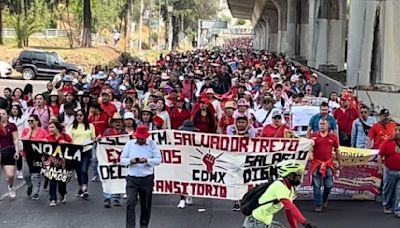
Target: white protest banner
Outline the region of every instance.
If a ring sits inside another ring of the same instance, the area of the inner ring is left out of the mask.
[[[302,104],[304,105],[315,106],[319,106],[324,102],[328,102],[328,98],[322,97],[304,97],[302,100]]]
[[[270,177],[277,178],[276,164],[282,160],[289,159],[296,159],[306,164],[313,144],[313,140],[305,139],[253,138],[170,130],[152,131],[152,139],[156,141],[161,149],[162,163],[155,168],[154,192],[162,194],[181,194],[199,197],[238,200],[250,189],[255,185],[266,181]],[[119,166],[119,160],[124,144],[131,138],[129,136],[103,138],[98,144],[97,154],[99,165],[99,172],[102,182],[104,192],[113,193],[125,193],[125,179],[127,172],[127,167]]]
[[[310,120],[312,116],[319,113],[320,108],[316,106],[310,106],[300,105],[298,106],[293,106],[291,107],[292,121],[292,127],[297,127],[308,126]]]

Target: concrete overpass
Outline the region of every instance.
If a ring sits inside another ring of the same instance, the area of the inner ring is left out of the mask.
[[[308,65],[322,71],[343,71],[347,61],[347,82],[349,86],[374,84],[379,83],[400,84],[400,32],[399,28],[400,20],[400,0],[227,0],[233,17],[251,20],[255,33],[254,48],[286,53],[290,57],[306,60]]]

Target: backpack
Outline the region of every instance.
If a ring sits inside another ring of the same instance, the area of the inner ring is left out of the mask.
[[[261,206],[271,203],[272,203],[276,204],[280,202],[277,199],[265,202],[266,203],[259,204],[258,200],[265,192],[268,188],[273,182],[274,181],[269,181],[260,185],[259,185],[252,189],[244,195],[240,203],[241,203],[240,209],[242,213],[246,216],[252,215],[252,211]]]

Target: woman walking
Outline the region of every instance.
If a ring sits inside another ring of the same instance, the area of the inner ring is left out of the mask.
[[[90,151],[91,151],[92,145],[96,138],[96,135],[94,125],[89,122],[87,114],[83,109],[79,109],[75,114],[75,118],[73,123],[70,127],[67,132],[71,136],[73,144],[82,145],[88,145],[81,154],[81,162],[80,166],[76,167],[77,177],[79,185],[79,189],[76,195],[77,197],[81,197],[87,199],[89,195],[88,192],[88,171],[92,155]]]
[[[40,141],[44,139],[47,135],[47,131],[42,128],[41,127],[41,123],[39,117],[35,114],[33,114],[29,116],[28,121],[29,127],[24,128],[21,133],[21,139],[24,140],[33,140]],[[41,183],[41,177],[40,172],[41,168],[36,166],[30,166],[29,169],[29,174],[24,176],[25,181],[28,187],[27,190],[27,195],[30,196],[33,192],[32,200],[39,200],[39,194]]]

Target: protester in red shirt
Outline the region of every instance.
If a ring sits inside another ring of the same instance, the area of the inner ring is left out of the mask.
[[[192,120],[194,124],[194,127],[198,128],[200,132],[209,133],[215,133],[216,131],[217,124],[216,123],[215,116],[212,111],[211,111],[209,106],[211,105],[210,100],[207,98],[202,98],[200,101],[200,109],[195,112],[192,116]]]
[[[105,130],[109,127],[109,117],[107,113],[102,110],[99,103],[95,102],[91,104],[89,120],[89,122],[93,124],[95,128],[96,136],[100,136],[104,134]]]
[[[349,96],[342,96],[340,99],[341,107],[335,110],[333,115],[337,122],[339,130],[339,135],[340,145],[350,147],[351,145],[351,133],[354,120],[358,118],[359,116],[359,112],[355,109],[350,106],[350,101],[351,97]]]
[[[101,103],[101,108],[106,112],[109,117],[111,117],[118,111],[116,107],[112,102],[111,104],[110,97],[111,99],[111,94],[107,92],[102,92],[101,95],[101,100],[100,105]]]
[[[340,156],[338,139],[336,135],[329,132],[329,125],[327,119],[321,119],[319,123],[320,131],[315,133],[311,134],[310,139],[314,140],[313,160],[312,161],[310,173],[312,176],[312,180],[314,197],[313,198],[315,206],[315,212],[321,212],[327,208],[328,198],[331,190],[333,186],[333,181],[334,167],[332,151],[335,151],[336,155],[337,164],[337,168],[340,168],[341,160],[341,156]],[[321,198],[321,186],[324,186],[324,192]]]
[[[176,99],[174,107],[170,112],[171,126],[172,129],[178,130],[181,125],[182,127],[183,122],[191,117],[190,112],[186,109],[184,105],[185,103],[183,95],[176,98]]]
[[[290,131],[290,129],[286,124],[282,124],[282,116],[280,111],[279,110],[275,110],[272,114],[272,124],[268,124],[263,128],[261,136],[264,137],[280,138],[284,138],[285,137],[285,133],[286,131]]]
[[[56,121],[51,121],[53,122],[50,122],[48,130],[49,130],[49,134],[47,135],[45,139],[49,142],[68,143],[72,143],[72,139],[68,134],[64,133],[63,132],[63,125],[60,123]],[[67,192],[66,187],[66,182],[59,181],[52,179],[50,181],[50,187],[49,191],[50,197],[50,206],[56,206],[57,198],[57,185],[58,187],[58,191],[60,195],[60,197],[59,201],[63,203],[67,202],[66,201],[66,196]],[[63,162],[58,162],[61,164],[66,164]],[[56,159],[63,160],[63,158],[62,158],[58,158]]]
[[[225,111],[223,115],[219,121],[218,128],[218,132],[222,134],[227,134],[227,130],[226,132],[228,126],[234,124],[235,122],[235,118],[234,120],[233,116],[235,109],[235,105],[233,101],[229,101],[225,103],[225,108],[224,106]]]
[[[380,112],[380,121],[372,126],[368,134],[368,137],[367,148],[380,149],[384,142],[389,139],[393,137],[395,131],[396,123],[391,120],[390,113],[388,109],[382,109]]]
[[[386,141],[382,146],[379,153],[378,160],[378,172],[382,174],[382,159],[384,163],[383,174],[383,190],[382,188],[383,199],[382,206],[383,204],[385,214],[389,214],[394,213],[396,218],[400,218],[400,178],[399,180],[400,172],[400,124],[396,124],[395,133],[393,138]]]

